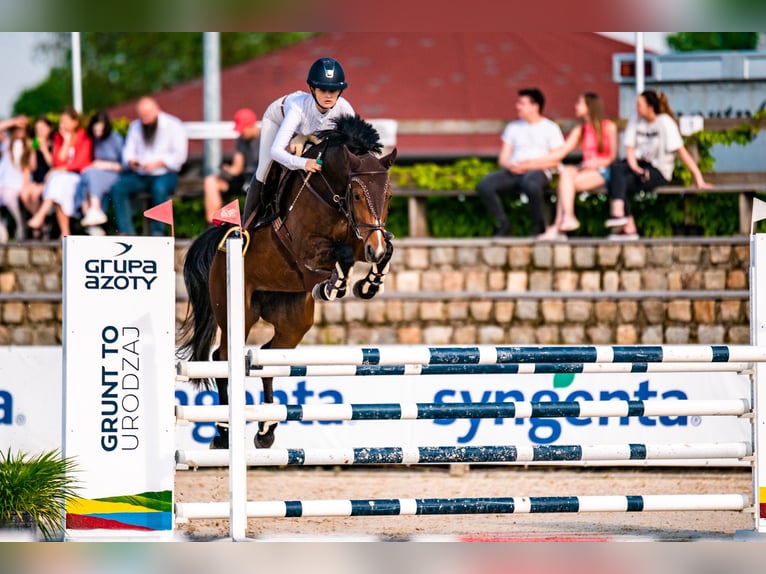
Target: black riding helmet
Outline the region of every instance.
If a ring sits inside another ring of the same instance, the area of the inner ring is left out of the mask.
[[[337,90],[342,91],[348,87],[347,83],[345,79],[345,74],[342,67],[338,61],[332,58],[320,58],[313,63],[308,72],[307,82],[310,87],[331,91]]]

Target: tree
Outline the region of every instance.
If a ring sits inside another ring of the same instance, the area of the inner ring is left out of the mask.
[[[677,51],[718,50],[745,50],[757,48],[759,41],[759,33],[755,32],[681,32],[668,35],[667,42],[670,48]]]
[[[203,64],[202,33],[105,33],[83,32],[81,38],[83,97],[83,106],[86,111],[112,106],[201,76]],[[71,59],[70,33],[56,34],[54,39],[42,48],[56,57],[61,63],[53,68],[46,79],[36,86],[22,92],[13,107],[13,113],[33,116],[43,113],[58,112],[71,101],[71,72],[68,64]],[[305,39],[310,33],[289,32],[285,33],[265,32],[261,33],[221,33],[221,66],[225,68]]]

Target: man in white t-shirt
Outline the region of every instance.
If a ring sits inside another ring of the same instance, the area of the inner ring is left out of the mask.
[[[507,236],[511,234],[510,223],[501,201],[501,194],[524,195],[528,198],[531,210],[531,234],[535,236],[545,231],[547,224],[544,206],[545,190],[549,186],[552,172],[558,165],[556,159],[548,162],[539,161],[553,149],[564,145],[564,139],[560,126],[542,115],[545,101],[543,93],[538,88],[519,89],[516,107],[519,120],[511,122],[506,126],[501,137],[503,144],[497,161],[501,169],[486,175],[477,185],[476,192],[495,222],[494,236]]]

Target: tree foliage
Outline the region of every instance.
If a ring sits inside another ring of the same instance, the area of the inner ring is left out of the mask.
[[[83,107],[86,111],[112,106],[201,76],[203,72],[203,33],[106,33],[84,32],[81,36],[81,57],[83,92]],[[52,41],[42,47],[60,63],[51,70],[48,77],[38,85],[23,92],[15,103],[13,113],[33,116],[53,111],[58,111],[71,102],[71,88],[72,78],[69,63],[71,59],[70,34],[54,34]],[[220,51],[222,68],[228,67],[299,41],[307,37],[309,33],[290,32],[286,33],[263,32],[259,33],[221,33]]]
[[[721,50],[745,50],[757,48],[759,41],[759,32],[680,32],[668,35],[667,42],[671,49],[684,52],[702,50],[714,51]]]

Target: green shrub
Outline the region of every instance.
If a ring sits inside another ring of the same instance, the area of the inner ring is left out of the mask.
[[[76,496],[75,462],[71,459],[61,457],[58,451],[52,451],[33,456],[20,452],[12,454],[10,448],[5,454],[0,451],[0,526],[11,527],[22,522],[29,517],[37,527],[44,538],[48,540],[54,539],[61,531],[63,524],[63,513],[67,499]]]

